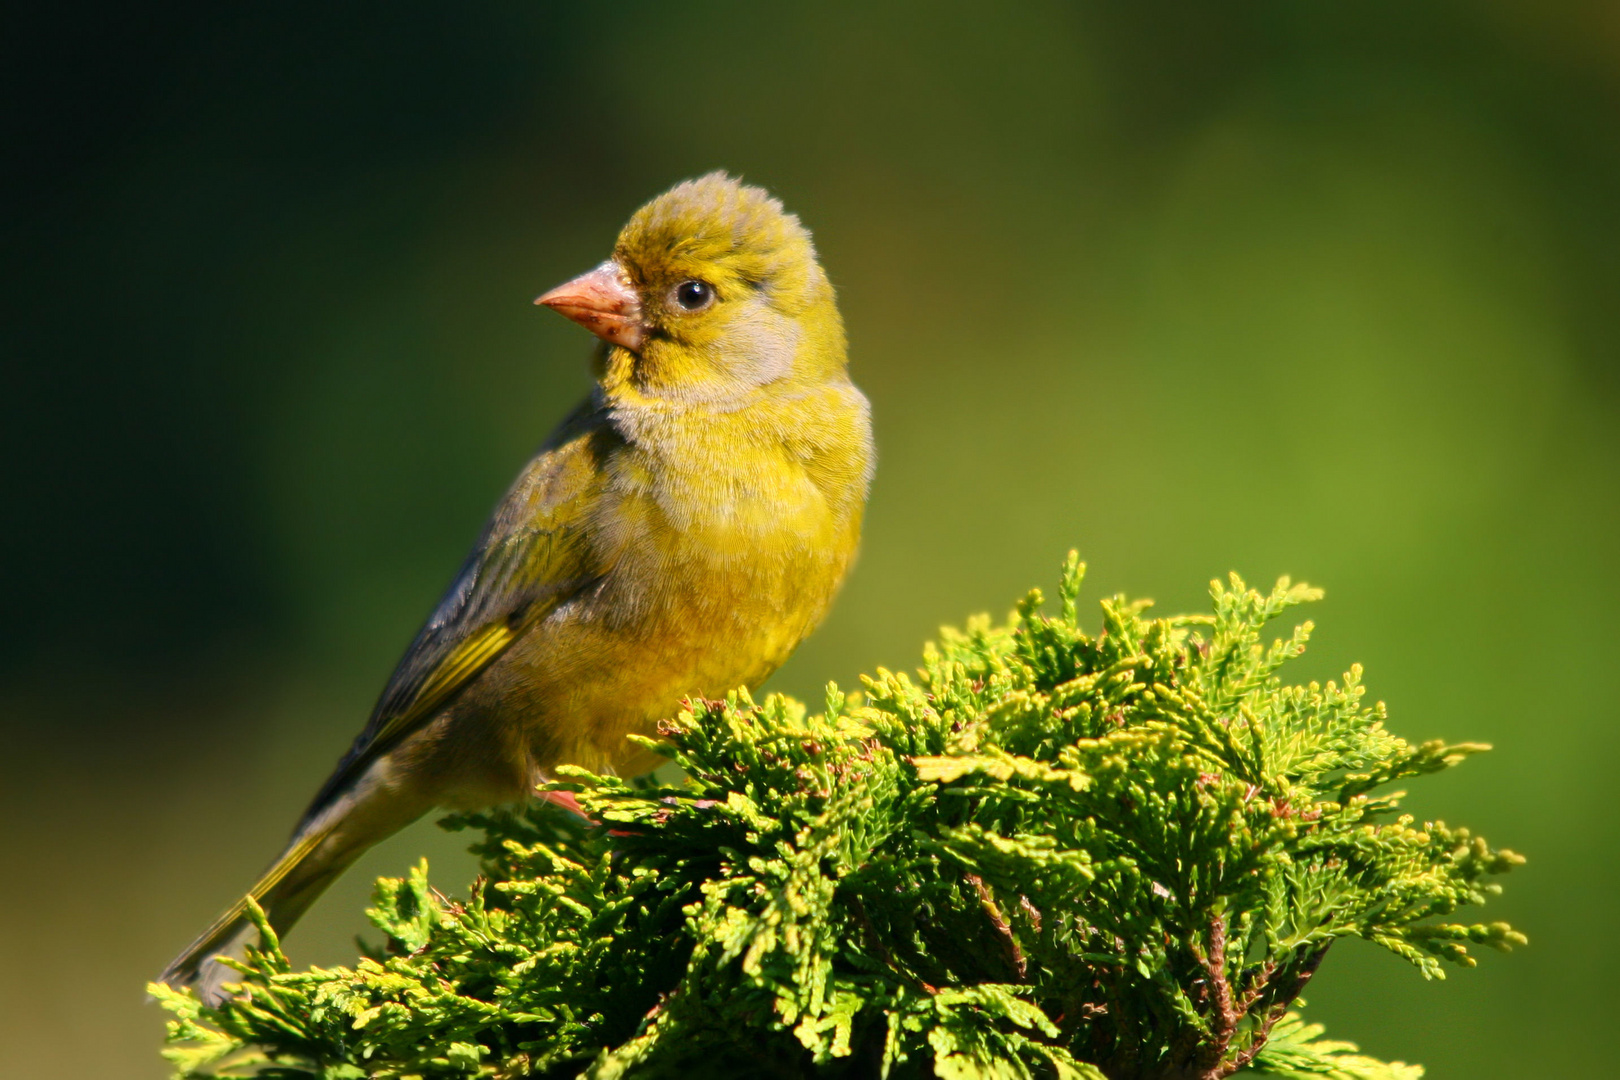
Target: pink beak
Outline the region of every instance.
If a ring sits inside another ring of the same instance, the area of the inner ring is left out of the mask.
[[[586,328],[604,340],[633,351],[639,350],[645,334],[640,301],[619,264],[610,260],[538,297],[534,303],[549,307]]]

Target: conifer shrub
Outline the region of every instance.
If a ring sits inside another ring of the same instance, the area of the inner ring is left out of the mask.
[[[214,1009],[168,987],[152,987],[172,1014],[168,1055],[182,1078],[252,1075],[277,1078],[674,1077],[1218,1078],[1238,1073],[1295,1078],[1406,1080],[1422,1069],[1363,1057],[1299,1017],[1300,996],[1336,939],[1359,936],[1439,979],[1447,965],[1473,966],[1469,943],[1505,949],[1526,939],[1503,923],[1453,922],[1453,914],[1500,891],[1488,879],[1523,861],[1462,829],[1404,816],[1390,784],[1450,767],[1485,746],[1408,743],[1386,731],[1384,706],[1365,704],[1359,667],[1336,683],[1285,686],[1275,672],[1305,649],[1310,623],[1267,645],[1265,624],[1318,592],[1282,581],[1270,593],[1214,582],[1213,614],[1149,619],[1145,601],[1104,600],[1100,631],[1083,632],[1076,614],[1083,567],[1071,554],[1054,616],[1033,591],[1001,627],[982,617],[927,647],[918,677],[878,670],[857,699],[830,686],[820,714],[782,696],[692,702],[652,740],[686,775],[666,786],[568,770],[549,788],[590,820],[548,803],[448,818],[446,828],[481,830],[482,875],[459,902],[431,887],[425,862],[405,879],[379,880],[370,917],[385,938],[352,968],[293,970],[263,917],[236,996]]]

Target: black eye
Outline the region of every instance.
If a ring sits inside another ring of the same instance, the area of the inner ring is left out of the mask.
[[[714,289],[707,283],[696,279],[684,281],[675,287],[674,294],[675,302],[682,308],[688,311],[695,311],[706,307],[714,298]]]

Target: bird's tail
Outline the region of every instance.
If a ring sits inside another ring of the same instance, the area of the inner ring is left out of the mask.
[[[159,975],[157,981],[175,988],[191,987],[206,1003],[216,1004],[225,996],[222,986],[235,972],[217,961],[218,956],[236,954],[255,929],[248,913],[250,900],[263,909],[270,925],[279,934],[287,931],[360,852],[333,850],[333,824],[321,822],[301,831],[246,895],[225,911]]]

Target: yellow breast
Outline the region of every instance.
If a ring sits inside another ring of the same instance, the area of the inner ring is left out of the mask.
[[[864,398],[846,383],[822,388],[813,397],[726,412],[666,410],[623,418],[625,439],[602,462],[604,477],[591,531],[610,569],[595,591],[560,610],[510,651],[484,686],[532,764],[544,772],[564,763],[632,772],[651,763],[624,736],[648,732],[687,696],[713,697],[764,681],[820,621],[853,561],[872,458]]]

